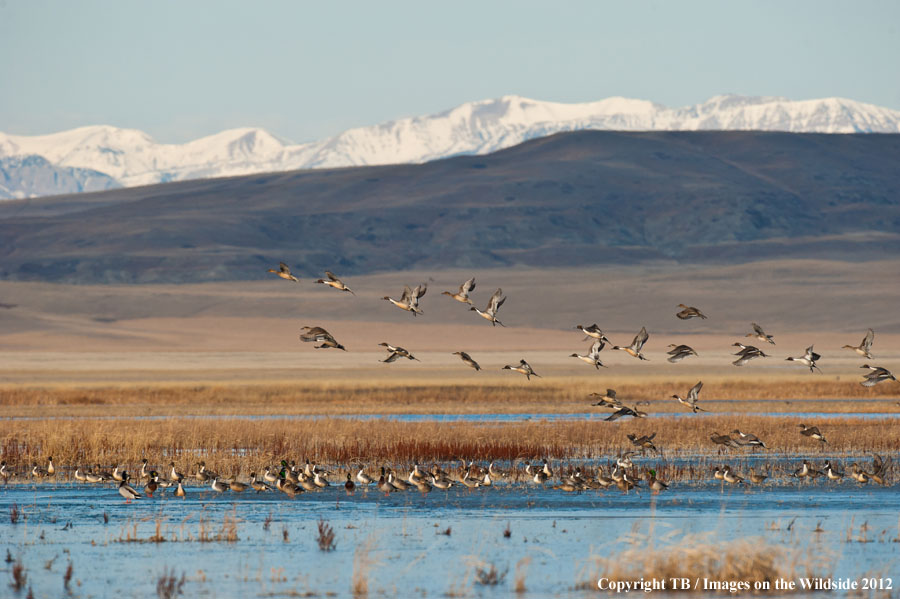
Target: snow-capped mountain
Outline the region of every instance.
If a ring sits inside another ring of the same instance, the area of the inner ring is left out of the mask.
[[[93,170],[111,177],[124,187],[180,180],[298,169],[402,163],[418,163],[460,154],[484,154],[555,133],[578,130],[751,130],[828,133],[900,133],[900,111],[840,98],[794,101],[783,98],[723,95],[697,105],[673,109],[647,101],[615,97],[589,103],[571,104],[538,101],[516,96],[468,103],[438,114],[397,120],[374,126],[348,130],[332,138],[303,144],[291,144],[261,129],[247,128],[229,130],[183,144],[160,144],[141,131],[104,126],[84,127],[49,135],[27,136],[0,134],[0,158],[31,155],[41,156],[54,166]],[[35,186],[25,186],[7,192],[7,198],[35,194]]]
[[[122,187],[114,179],[105,174],[94,170],[53,165],[44,158],[36,155],[0,158],[0,200],[78,193],[86,191],[100,191]]]

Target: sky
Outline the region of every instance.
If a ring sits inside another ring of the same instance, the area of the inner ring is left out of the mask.
[[[649,100],[673,107],[697,103],[722,93],[784,96],[795,100],[839,96],[900,110],[900,3],[895,0],[847,2],[825,0],[732,2],[700,1],[535,2],[530,0],[429,2],[174,1],[0,0],[0,132],[33,135],[98,124],[143,130],[160,142],[179,143],[231,128],[254,126],[296,143],[328,137],[349,128],[442,111],[465,102],[514,94],[547,101],[584,102],[618,95]]]

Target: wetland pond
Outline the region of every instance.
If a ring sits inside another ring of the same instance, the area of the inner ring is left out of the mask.
[[[786,480],[763,486],[724,486],[717,482],[672,483],[666,492],[604,490],[567,493],[531,484],[496,485],[492,488],[397,492],[386,495],[371,487],[348,496],[340,484],[291,499],[281,493],[215,493],[207,487],[188,487],[187,499],[177,499],[169,492],[126,504],[113,485],[59,484],[13,484],[0,488],[0,551],[14,562],[3,562],[0,597],[25,597],[29,586],[35,597],[157,597],[157,585],[164,572],[184,579],[184,597],[365,597],[509,597],[518,587],[521,597],[582,597],[595,595],[603,557],[618,561],[665,551],[681,553],[705,544],[723,548],[750,539],[754,546],[783,555],[777,565],[787,574],[859,579],[893,577],[893,586],[900,585],[900,494],[895,487]],[[318,543],[320,519],[333,529],[333,551],[321,551]],[[26,588],[16,593],[9,584],[16,561],[20,561],[27,577]],[[63,578],[70,562],[73,570],[67,596]],[[18,523],[10,522],[13,509],[18,512]]]

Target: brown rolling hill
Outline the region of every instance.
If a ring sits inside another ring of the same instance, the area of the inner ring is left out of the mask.
[[[521,267],[552,268],[664,262],[738,264],[760,260],[805,258],[864,261],[897,256],[900,244],[900,135],[829,135],[745,132],[576,132],[535,140],[491,155],[458,157],[424,164],[288,172],[175,183],[89,194],[0,202],[0,279],[76,283],[171,283],[262,279],[277,261],[289,262],[301,276],[319,275],[327,268],[348,276],[389,271]]]

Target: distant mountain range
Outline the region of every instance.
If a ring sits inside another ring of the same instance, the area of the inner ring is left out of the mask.
[[[516,96],[468,103],[438,114],[397,120],[375,126],[351,129],[329,139],[294,145],[258,128],[233,129],[183,144],[160,144],[142,131],[94,125],[42,136],[23,136],[0,133],[0,178],[0,199],[72,193],[120,185],[126,187],[175,181],[301,169],[427,162],[452,156],[486,154],[556,133],[583,130],[652,131],[743,130],[806,133],[900,133],[900,112],[839,97],[795,102],[784,98],[724,95],[690,107],[672,109],[647,101],[615,97],[583,104],[543,102]],[[68,169],[60,178],[53,169]],[[37,156],[47,163],[38,167]]]
[[[48,198],[0,201],[0,279],[81,283],[145,283],[260,279],[282,259],[302,277],[319,276],[327,269],[345,277],[379,271],[551,267],[646,263],[744,263],[776,257],[872,261],[900,254],[900,135],[835,135],[762,132],[636,132],[582,131],[549,136],[484,156],[463,156],[420,164],[306,170],[189,181]]]

